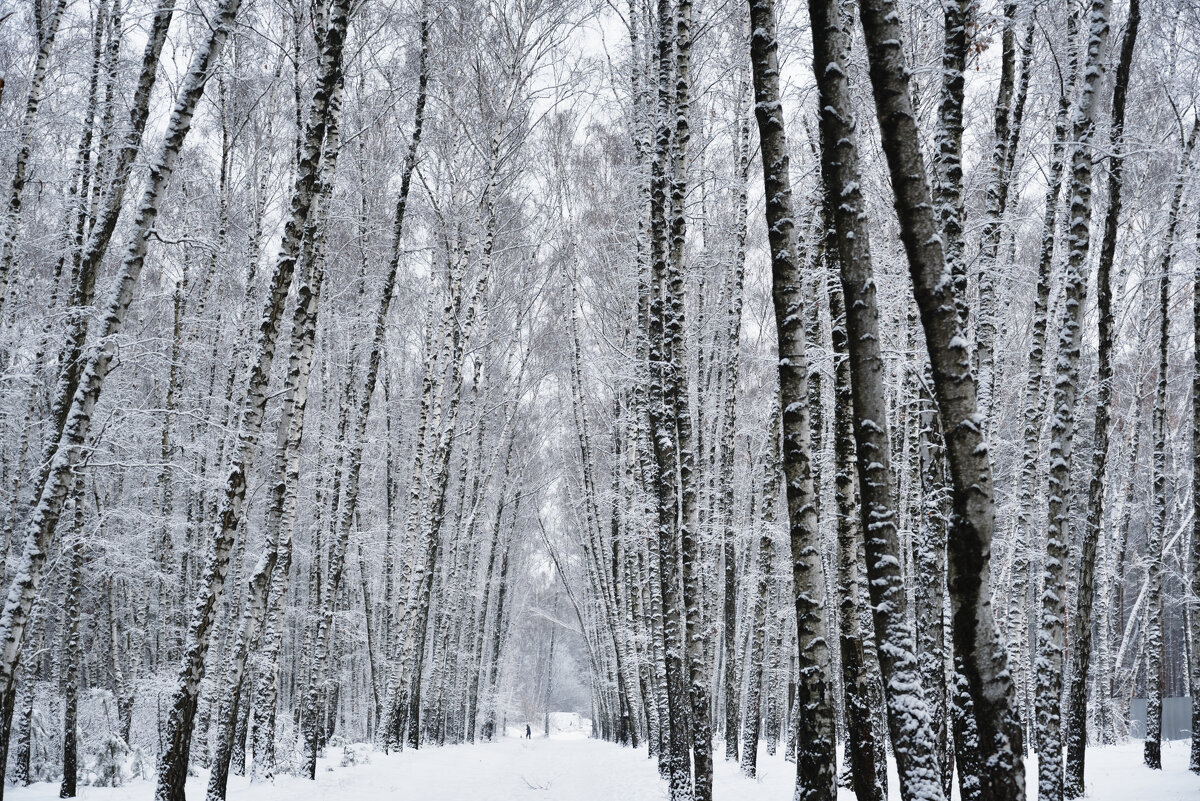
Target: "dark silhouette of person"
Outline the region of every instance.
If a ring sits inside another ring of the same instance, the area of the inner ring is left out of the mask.
[[[527,724],[526,729],[526,734],[525,732],[526,739],[531,739],[531,729],[530,725]]]

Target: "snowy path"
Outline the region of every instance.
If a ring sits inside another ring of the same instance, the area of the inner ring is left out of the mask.
[[[249,787],[244,778],[232,777],[228,801],[664,801],[667,794],[654,766],[645,754],[577,736],[529,740],[507,739],[496,745],[458,746],[392,755],[372,754],[371,764],[342,768],[334,761],[322,761],[316,784],[286,776],[271,786]],[[1140,742],[1089,752],[1088,798],[1098,801],[1200,801],[1200,777],[1186,771],[1188,742],[1164,743],[1164,771],[1158,773],[1142,768]],[[759,780],[744,779],[734,766],[718,761],[714,791],[717,801],[791,801],[794,767],[780,758],[762,755]],[[145,781],[115,789],[80,786],[79,798],[85,801],[150,801],[153,786]],[[58,785],[46,783],[27,788],[7,788],[9,801],[46,801],[57,798]],[[203,798],[202,777],[188,782],[188,797],[196,801]],[[838,801],[854,801],[853,793],[843,789]],[[898,798],[892,774],[892,798]]]

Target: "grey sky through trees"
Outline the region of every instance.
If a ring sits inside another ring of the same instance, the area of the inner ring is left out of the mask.
[[[721,801],[735,772],[762,791],[784,764],[795,798],[1058,800],[1094,794],[1095,777],[1129,748],[1131,700],[1147,699],[1139,774],[1150,785],[1180,769],[1158,723],[1165,698],[1190,698],[1200,726],[1196,398],[1200,203],[1200,12],[1188,0],[741,0],[365,0],[13,0],[0,15],[0,579],[0,794],[49,780],[68,798],[102,784],[173,801],[204,791],[209,801],[379,760],[402,773],[440,760],[413,752],[468,743],[480,754],[513,731],[552,741],[582,735],[646,753],[671,801]]]

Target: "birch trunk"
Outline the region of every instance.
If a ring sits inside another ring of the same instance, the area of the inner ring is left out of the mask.
[[[179,683],[172,697],[164,749],[159,759],[156,801],[183,801],[189,751],[199,686],[202,679],[217,606],[223,592],[234,536],[242,521],[248,477],[268,399],[268,385],[283,311],[301,249],[304,229],[315,199],[326,130],[336,109],[334,98],[341,76],[342,51],[348,19],[348,0],[335,0],[331,5],[319,57],[318,75],[304,137],[303,155],[297,167],[291,210],[284,230],[274,273],[268,286],[257,345],[243,396],[235,446],[189,625],[179,675]]]
[[[14,262],[24,190],[27,179],[28,164],[33,148],[38,111],[57,33],[67,4],[66,0],[56,0],[48,18],[39,18],[38,34],[40,39],[20,127],[20,141],[13,167],[13,173],[0,243],[0,319],[2,319],[4,305],[10,280],[9,276]]]
[[[1190,659],[1191,666],[1190,689],[1192,697],[1191,732],[1200,732],[1200,604],[1197,600],[1200,596],[1200,259],[1198,259],[1193,285],[1193,321],[1194,325],[1193,344],[1192,436],[1193,446],[1193,516],[1191,538],[1191,559],[1190,572],[1192,600],[1189,613],[1191,622]],[[1200,775],[1200,736],[1192,735],[1189,770]],[[1197,242],[1200,249],[1200,218],[1197,222]]]
[[[819,96],[821,165],[826,202],[835,240],[827,255],[837,262],[844,296],[845,346],[848,356],[859,495],[858,514],[864,540],[874,627],[885,689],[889,725],[903,799],[942,799],[942,786],[916,652],[915,633],[908,618],[906,594],[902,578],[896,504],[890,473],[890,452],[879,324],[866,214],[861,191],[854,117],[845,70],[847,41],[837,5],[827,0],[810,0],[810,17],[813,21],[813,61]]]
[[[761,502],[761,517],[758,523],[760,530],[756,587],[751,628],[751,642],[746,662],[748,675],[745,703],[741,772],[749,778],[757,776],[757,755],[762,717],[760,709],[764,684],[764,657],[770,589],[773,573],[776,505],[779,494],[782,471],[780,448],[780,415],[772,413],[764,467],[766,479]]]
[[[78,699],[80,687],[82,652],[80,625],[83,585],[84,538],[83,527],[83,483],[80,477],[76,482],[73,503],[74,509],[71,542],[64,543],[67,559],[66,593],[63,608],[62,674],[64,697],[63,748],[63,775],[59,793],[60,798],[75,798],[79,762],[77,733],[78,725]]]
[[[341,102],[340,83],[332,98],[317,196],[301,249],[302,279],[299,284],[293,315],[287,376],[277,429],[277,441],[271,474],[275,479],[270,493],[271,501],[267,516],[267,547],[255,567],[247,586],[247,598],[237,633],[225,660],[218,719],[218,737],[211,766],[207,794],[208,801],[224,801],[230,762],[232,757],[247,657],[254,646],[267,611],[268,598],[282,539],[289,550],[294,522],[299,471],[300,446],[302,441],[309,379],[316,336],[319,299],[324,277],[323,236],[315,230],[323,224],[324,207],[330,198],[339,142],[337,118]]]
[[[834,364],[834,419],[835,501],[837,509],[837,568],[839,643],[842,671],[847,740],[845,761],[848,765],[853,789],[859,801],[886,801],[886,786],[878,773],[876,754],[877,748],[861,625],[862,612],[860,602],[859,553],[863,540],[859,512],[860,504],[854,432],[852,384],[845,311],[840,278],[841,259],[826,246],[829,268],[829,303]],[[827,236],[840,238],[831,226]]]
[[[738,98],[738,140],[736,153],[740,180],[737,198],[736,244],[730,280],[730,306],[728,314],[726,346],[727,350],[722,397],[720,460],[718,471],[720,494],[724,583],[723,616],[724,672],[726,760],[738,762],[739,712],[737,657],[736,648],[738,609],[737,600],[735,532],[733,523],[735,435],[737,420],[737,399],[743,290],[745,273],[747,224],[748,220],[749,117],[742,109],[746,88],[741,88]],[[757,748],[757,723],[753,748]],[[752,714],[757,718],[758,710],[755,704]],[[761,642],[759,657],[761,673]]]
[[[1190,170],[1192,156],[1200,131],[1200,116],[1197,116],[1183,149],[1168,219],[1163,253],[1158,263],[1159,317],[1158,370],[1153,418],[1154,444],[1153,473],[1153,519],[1148,529],[1146,544],[1146,606],[1148,615],[1145,635],[1147,712],[1143,762],[1151,769],[1161,770],[1161,743],[1163,676],[1163,619],[1162,582],[1164,543],[1167,524],[1166,429],[1169,350],[1170,271],[1172,267],[1183,194]]]
[[[835,754],[831,661],[826,635],[824,583],[811,463],[806,349],[803,339],[803,290],[797,257],[794,224],[795,217],[780,88],[780,74],[774,0],[752,0],[749,4],[751,31],[750,52],[755,94],[755,115],[759,131],[766,201],[766,216],[772,265],[772,297],[777,333],[783,449],[796,616],[798,657],[797,703],[802,710],[796,731],[797,801],[817,801],[836,797]]]
[[[1021,688],[1020,698],[1024,701],[1030,694],[1025,686],[1033,677],[1032,655],[1034,638],[1032,624],[1034,526],[1033,518],[1040,458],[1040,440],[1045,404],[1043,386],[1046,337],[1049,318],[1049,305],[1056,240],[1056,229],[1067,154],[1066,143],[1070,121],[1070,87],[1074,85],[1077,63],[1073,47],[1066,78],[1060,94],[1052,147],[1044,210],[1022,420],[1024,441],[1017,516],[1012,545],[1012,578],[1006,620],[1006,640],[1009,657]],[[1074,39],[1075,19],[1073,13],[1068,19],[1068,41]],[[1027,724],[1032,727],[1032,708],[1025,709]]]
[[[345,496],[338,525],[338,537],[331,555],[331,565],[324,594],[327,602],[320,621],[310,674],[308,696],[305,701],[302,728],[306,743],[305,757],[309,777],[315,780],[317,695],[328,671],[327,656],[333,609],[328,602],[337,592],[350,530],[356,518],[362,457],[371,405],[379,373],[384,334],[402,252],[403,228],[408,194],[423,126],[426,95],[429,23],[423,8],[421,21],[420,46],[420,69],[413,131],[406,160],[394,216],[392,251],[377,310],[370,352],[354,429],[350,435],[351,449],[348,458]],[[464,336],[469,336],[469,323]]]
[[[1110,27],[1106,0],[1094,0],[1091,9],[1082,85],[1072,113],[1072,140],[1075,147],[1071,163],[1069,228],[1067,234],[1068,252],[1063,280],[1064,304],[1061,308],[1051,422],[1048,521],[1035,666],[1036,749],[1038,754],[1039,800],[1058,801],[1063,797],[1063,745],[1061,714],[1065,642],[1066,570],[1072,460],[1084,306],[1086,298],[1092,191],[1092,162],[1091,141],[1094,136],[1097,94],[1103,75]]]
[[[128,241],[128,250],[120,268],[114,293],[106,306],[102,329],[81,372],[70,401],[62,404],[64,424],[60,435],[51,434],[47,448],[49,459],[31,490],[35,501],[25,525],[26,548],[0,619],[0,696],[10,695],[22,649],[30,611],[43,576],[46,554],[73,480],[74,467],[80,460],[90,428],[92,415],[116,349],[115,336],[122,329],[145,258],[149,240],[158,212],[158,202],[172,174],[181,148],[191,126],[192,116],[236,13],[238,0],[228,0],[214,17],[212,34],[196,53],[182,83],[166,132],[166,137],[151,170]]]
[[[1104,518],[1112,395],[1113,368],[1112,359],[1114,331],[1112,266],[1115,256],[1122,203],[1124,132],[1127,90],[1140,19],[1140,0],[1131,0],[1115,77],[1110,135],[1112,154],[1108,168],[1108,202],[1096,279],[1098,324],[1097,389],[1091,472],[1075,612],[1072,628],[1075,633],[1074,647],[1070,648],[1071,665],[1066,718],[1067,755],[1065,766],[1064,796],[1077,799],[1084,794],[1084,769],[1087,740],[1087,721],[1088,679],[1092,648],[1092,613],[1096,553]]]
[[[959,319],[953,284],[945,280],[945,258],[933,208],[912,104],[899,15],[894,0],[863,0],[860,9],[878,118],[896,202],[901,238],[907,255],[932,369],[934,389],[946,436],[947,459],[953,490],[953,512],[949,534],[949,586],[955,650],[971,698],[982,754],[980,799],[1018,801],[1024,797],[1023,737],[1015,710],[1014,689],[992,615],[990,554],[994,522],[990,460],[977,405],[967,341]]]

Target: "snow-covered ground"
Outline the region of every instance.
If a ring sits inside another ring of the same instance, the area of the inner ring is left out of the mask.
[[[561,734],[548,739],[506,739],[497,744],[436,748],[390,755],[372,753],[370,764],[340,768],[340,750],[320,764],[316,785],[296,777],[281,777],[274,785],[250,787],[243,777],[231,777],[228,801],[664,801],[667,790],[645,753],[586,738],[583,734]],[[1094,801],[1200,801],[1200,777],[1187,771],[1189,742],[1164,743],[1163,772],[1152,772],[1141,765],[1141,742],[1089,751],[1088,795]],[[716,801],[790,801],[795,768],[780,757],[760,757],[760,777],[752,781],[741,776],[736,767],[719,759],[723,751],[718,747],[714,794]],[[92,801],[150,801],[153,785],[141,780],[119,788],[79,787],[79,798]],[[6,795],[10,801],[47,801],[57,799],[58,785],[46,783],[26,788],[8,788]],[[188,781],[188,797],[197,801],[203,798],[204,776]],[[838,801],[854,801],[853,793],[842,789]],[[1030,799],[1037,798],[1031,773]],[[898,798],[893,773],[891,798]]]

